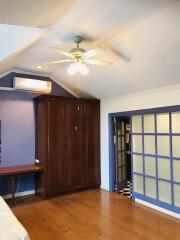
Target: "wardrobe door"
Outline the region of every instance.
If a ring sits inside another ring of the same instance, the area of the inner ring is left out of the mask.
[[[47,101],[39,100],[40,99],[36,100],[35,101],[35,107],[36,105],[35,112],[35,123],[36,128],[35,132],[36,136],[35,143],[35,147],[36,151],[35,152],[36,159],[40,160],[39,161],[39,164],[44,167],[44,169],[43,173],[39,174],[38,179],[38,181],[36,181],[36,187],[35,185],[36,190],[36,194],[40,195],[41,197],[45,197],[46,193],[46,187],[45,187],[47,176],[47,170],[46,172],[47,166],[47,161],[48,153],[47,149],[48,135],[48,120]]]
[[[84,152],[85,150],[86,165],[87,171],[86,169],[87,175],[87,185],[100,185],[100,120],[99,113],[100,109],[99,102],[87,102],[86,104],[85,102],[84,113],[84,123],[85,131],[84,129],[85,143],[85,147]]]
[[[67,129],[67,133],[66,138],[67,136],[68,149],[67,153],[68,161],[68,178],[69,190],[77,189],[80,188],[85,185],[85,162],[83,158],[83,106],[80,102],[79,107],[76,102],[69,102],[68,105],[66,119]]]
[[[65,102],[61,100],[57,99],[53,100],[48,101],[48,119],[49,117],[48,126],[49,131],[48,150],[48,167],[47,172],[48,170],[47,183],[47,195],[51,195],[63,192],[65,192],[67,188],[67,169],[66,158],[65,151],[66,153],[65,134]]]

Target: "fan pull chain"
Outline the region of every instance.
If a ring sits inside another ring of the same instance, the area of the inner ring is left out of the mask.
[[[80,78],[80,74],[78,71],[77,76],[77,98],[78,96],[77,105],[78,105],[77,109],[79,112],[80,108],[80,104],[79,93],[79,86]]]

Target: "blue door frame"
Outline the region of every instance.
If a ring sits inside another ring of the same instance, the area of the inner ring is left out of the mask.
[[[115,173],[115,168],[114,149],[114,118],[119,117],[130,117],[130,119],[133,115],[144,114],[153,114],[158,113],[173,112],[180,111],[180,105],[176,105],[174,106],[170,106],[155,108],[145,109],[129,111],[112,113],[109,113],[108,118],[109,139],[109,188],[110,192],[114,192]],[[133,163],[131,163],[131,166],[133,166]]]
[[[130,117],[132,114],[132,112],[127,111],[129,112],[112,113],[110,113],[108,117],[109,133],[109,188],[110,192],[114,192],[115,190],[114,186],[115,182],[115,159],[114,155],[115,150],[114,145],[114,118],[121,117]],[[132,166],[132,163],[131,164]]]

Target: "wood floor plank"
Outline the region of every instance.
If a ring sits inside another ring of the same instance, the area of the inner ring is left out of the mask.
[[[54,198],[44,201],[40,201],[20,206],[16,206],[12,208],[14,213],[27,230],[30,236],[31,240],[48,240],[52,239],[57,240],[122,240],[126,239],[131,240],[180,240],[180,220],[174,218],[163,214],[136,203],[127,198],[115,193],[111,193],[99,190],[92,190]]]

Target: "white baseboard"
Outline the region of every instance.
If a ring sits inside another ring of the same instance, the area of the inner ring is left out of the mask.
[[[25,196],[28,195],[35,194],[35,190],[28,190],[30,191],[19,192],[15,194],[15,197]],[[12,195],[10,194],[6,195],[3,195],[2,198],[7,199],[13,198],[12,197]]]
[[[179,219],[180,219],[180,214],[173,212],[169,210],[167,210],[163,208],[159,207],[155,205],[139,199],[137,198],[135,198],[135,202],[139,203],[143,205],[151,208],[163,213]]]

